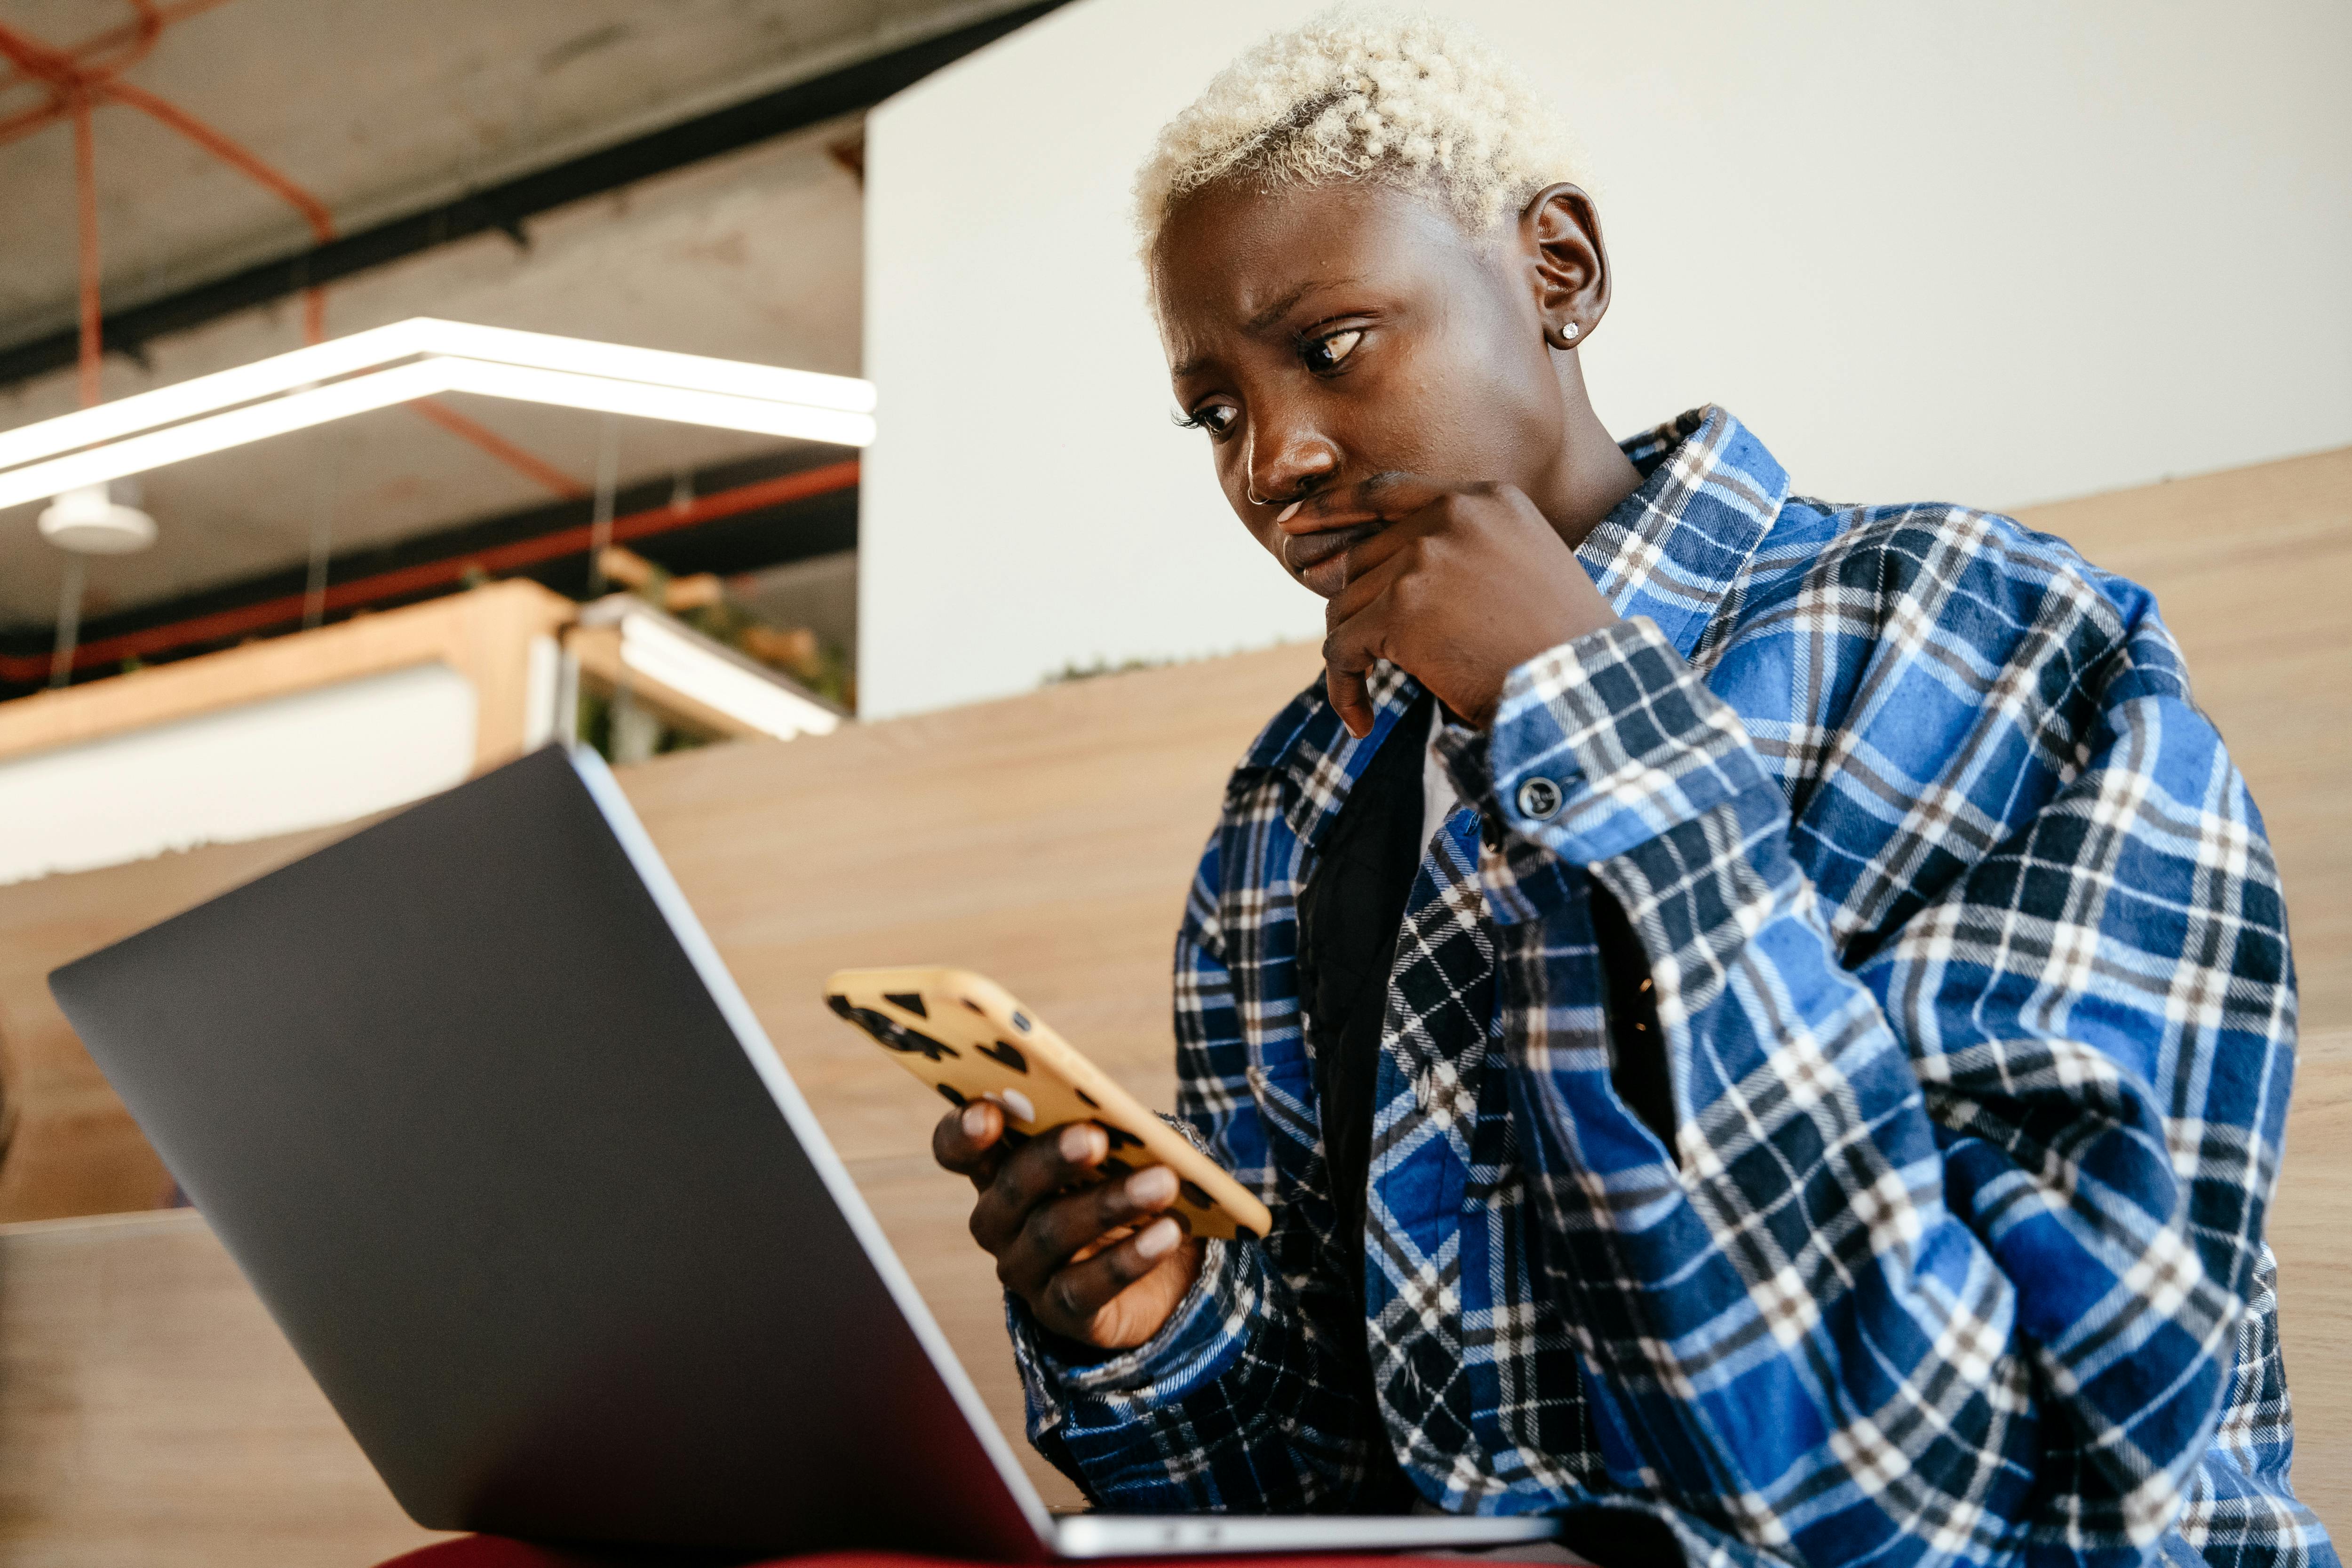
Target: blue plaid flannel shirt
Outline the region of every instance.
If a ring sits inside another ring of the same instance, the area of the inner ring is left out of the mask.
[[[1633,1508],[1666,1521],[1692,1563],[2335,1563],[2326,1533],[2289,1487],[2292,1433],[2264,1231],[2292,1079],[2296,1014],[2281,889],[2258,816],[2147,593],[2007,519],[1946,505],[1844,509],[1790,495],[1780,466],[1731,416],[1707,408],[1626,444],[1645,479],[1578,552],[1625,621],[1547,652],[1511,673],[1491,729],[1440,742],[1465,801],[1421,863],[1392,968],[1377,1084],[1362,1310],[1327,1260],[1332,1226],[1297,981],[1296,900],[1350,786],[1418,691],[1400,670],[1379,672],[1375,731],[1353,742],[1314,687],[1268,726],[1234,774],[1177,942],[1175,1007],[1181,1121],[1276,1213],[1264,1243],[1209,1244],[1199,1284],[1151,1343],[1097,1363],[1066,1355],[1011,1304],[1032,1440],[1105,1507],[1151,1511],[1343,1510],[1383,1443],[1430,1504],[1457,1512]],[[1647,952],[1677,1117],[1668,1147],[1615,1094],[1587,879],[1615,895]],[[1365,1408],[1332,1349],[1351,1334],[1369,1346],[1379,1408]]]

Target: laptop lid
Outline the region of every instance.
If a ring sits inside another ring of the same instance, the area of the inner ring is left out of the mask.
[[[548,748],[437,797],[53,973],[57,1000],[183,1187],[211,1224],[398,1500],[420,1524],[549,1540],[798,1552],[859,1544],[1027,1560],[1047,1551],[1048,1516],[603,763]]]

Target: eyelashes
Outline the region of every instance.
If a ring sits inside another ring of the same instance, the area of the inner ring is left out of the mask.
[[[1312,374],[1321,377],[1337,374],[1367,335],[1364,327],[1349,327],[1298,340],[1297,352],[1301,363]],[[1228,433],[1238,420],[1238,407],[1232,403],[1213,402],[1204,404],[1188,413],[1179,411],[1170,416],[1179,428],[1204,430],[1215,437]]]
[[[1171,419],[1180,428],[1206,430],[1213,435],[1222,435],[1231,429],[1237,414],[1235,407],[1229,404],[1206,404],[1188,415],[1181,413],[1171,415]]]

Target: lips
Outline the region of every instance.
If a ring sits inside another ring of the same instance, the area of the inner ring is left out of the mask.
[[[1345,584],[1345,552],[1357,543],[1376,534],[1384,524],[1371,521],[1351,527],[1287,537],[1283,545],[1284,560],[1308,587],[1328,598]]]

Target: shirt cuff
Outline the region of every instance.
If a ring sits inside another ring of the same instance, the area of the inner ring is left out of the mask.
[[[1191,1289],[1159,1332],[1141,1345],[1099,1361],[1070,1361],[1053,1353],[1048,1336],[1019,1297],[1007,1293],[1007,1320],[1017,1364],[1030,1402],[1032,1427],[1055,1424],[1040,1417],[1073,1400],[1113,1400],[1138,1410],[1174,1399],[1204,1380],[1217,1376],[1240,1351],[1261,1293],[1252,1278],[1257,1256],[1255,1247],[1210,1238],[1204,1242],[1200,1271]]]
[[[1486,884],[1496,917],[1507,923],[1541,915],[1569,889],[1555,873],[1547,880],[1541,862],[1549,857],[1586,868],[1623,854],[1746,792],[1771,785],[1735,710],[1709,689],[1652,621],[1624,620],[1548,650],[1515,668],[1507,679],[1494,721],[1483,735],[1450,731],[1437,742],[1458,787],[1502,833],[1504,842],[1484,857]]]

